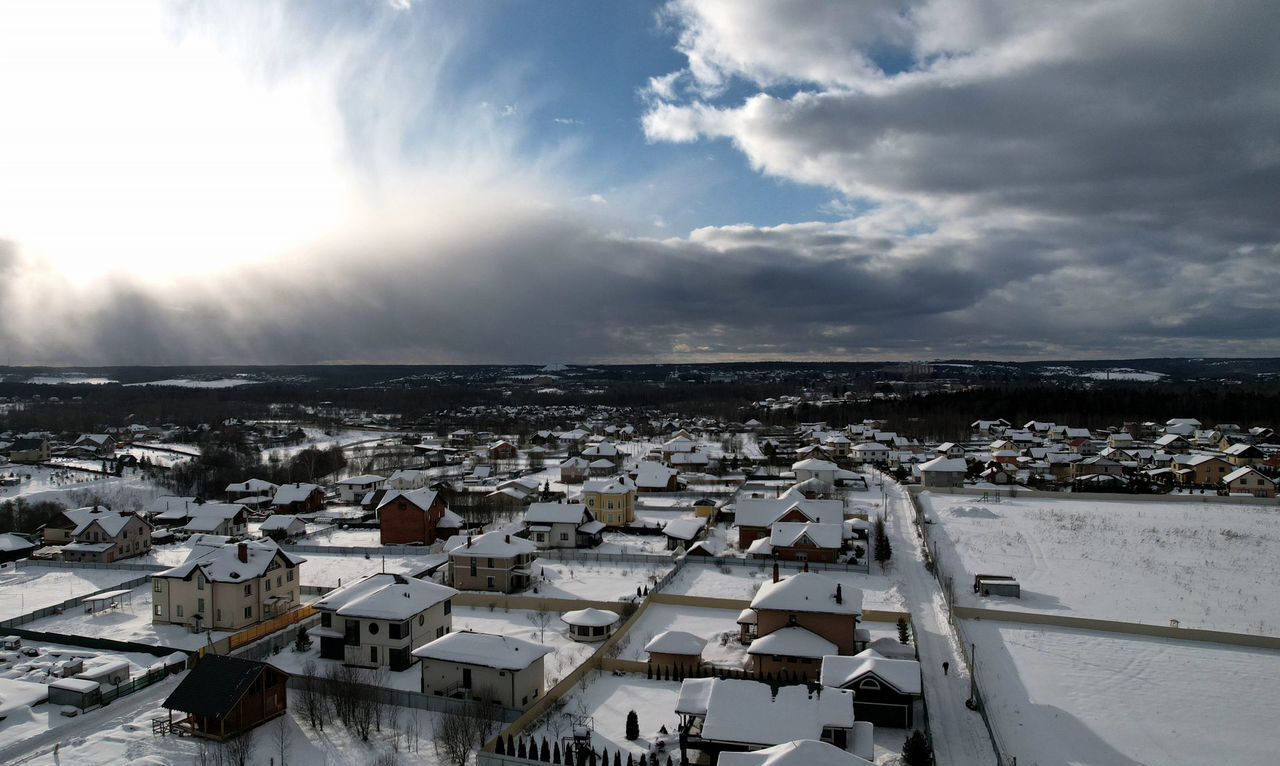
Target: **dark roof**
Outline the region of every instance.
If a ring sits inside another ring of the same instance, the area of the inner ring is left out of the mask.
[[[9,449],[12,451],[28,451],[41,449],[45,443],[45,439],[29,438],[19,438],[13,442]]]
[[[162,707],[191,714],[223,717],[231,711],[257,678],[265,671],[269,670],[284,675],[282,671],[261,662],[233,657],[209,654],[205,656],[169,696]]]

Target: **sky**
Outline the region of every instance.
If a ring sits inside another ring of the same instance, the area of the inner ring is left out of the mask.
[[[349,0],[298,1],[10,0],[0,4],[0,364],[590,363],[968,358],[1029,359],[1280,355],[1280,3],[1164,0],[865,0],[669,0],[665,2]]]

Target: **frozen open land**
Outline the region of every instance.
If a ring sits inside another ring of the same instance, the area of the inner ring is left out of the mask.
[[[978,645],[979,680],[1004,750],[1022,763],[1050,766],[1098,765],[1121,766],[1199,766],[1203,764],[1274,764],[1280,745],[1280,731],[1275,726],[1275,712],[1280,703],[1280,653],[1202,643],[1063,629],[1042,629],[988,621],[967,621],[966,634]]]
[[[1280,633],[1280,526],[1280,508],[1209,503],[1174,503],[1142,500],[1090,501],[1069,499],[1023,499],[980,504],[976,497],[921,494],[922,511],[934,522],[931,532],[946,571],[955,577],[957,602],[962,605],[1051,613],[1114,620],[1163,624],[1174,618],[1184,627],[1273,635]],[[1017,576],[1022,590],[1022,598],[977,598],[966,578],[978,572]]]
[[[83,607],[69,610],[59,615],[51,615],[22,626],[30,630],[79,636],[96,637],[185,650],[196,650],[232,634],[226,631],[192,633],[188,628],[178,625],[152,623],[152,590],[149,583],[132,588],[129,600],[120,599],[117,607],[88,613]]]
[[[670,565],[658,565],[645,563],[613,565],[584,561],[544,559],[536,559],[532,565],[537,593],[526,591],[520,595],[579,599],[611,602],[635,597],[637,587],[651,586],[670,569]]]
[[[708,640],[702,656],[705,661],[724,667],[742,668],[746,657],[746,648],[737,641],[739,628],[737,624],[738,610],[715,609],[652,603],[623,640],[618,658],[626,660],[645,661],[649,658],[643,648],[654,637],[663,631],[674,630],[687,632]],[[722,646],[721,637],[727,632],[732,635]]]
[[[99,592],[145,574],[136,570],[94,569],[70,567],[60,568],[26,565],[21,562],[0,567],[0,619],[7,619],[42,608],[59,604],[74,597]]]

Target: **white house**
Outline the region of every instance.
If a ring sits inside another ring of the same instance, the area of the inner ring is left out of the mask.
[[[332,591],[313,605],[320,614],[320,626],[310,632],[320,638],[320,657],[339,660],[346,664],[367,667],[385,666],[394,671],[404,670],[416,661],[412,649],[450,633],[452,625],[451,600],[458,592],[444,585],[398,574],[375,574]]]
[[[369,493],[382,488],[386,482],[385,477],[370,474],[352,477],[335,482],[340,502],[347,504],[357,504]]]
[[[422,677],[420,691],[425,694],[493,702],[504,706],[524,709],[544,694],[544,657],[555,649],[509,636],[461,631],[449,633],[413,650],[412,654],[420,659]]]

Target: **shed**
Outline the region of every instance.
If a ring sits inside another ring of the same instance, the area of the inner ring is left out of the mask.
[[[1020,598],[1020,586],[1016,579],[1012,576],[975,574],[974,587],[974,592],[982,596],[1008,596]]]
[[[83,710],[99,705],[101,700],[99,683],[90,680],[79,678],[63,678],[49,684],[49,694],[48,701],[51,705],[62,706],[70,706]]]

